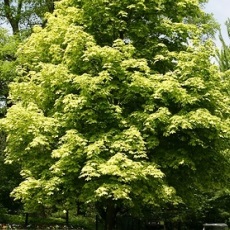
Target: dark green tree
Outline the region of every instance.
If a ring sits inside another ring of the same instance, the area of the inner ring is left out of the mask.
[[[44,15],[47,12],[53,12],[54,8],[54,0],[1,0],[0,3],[0,19],[4,21],[10,25],[14,34],[18,34],[21,30],[31,28],[35,25],[37,24],[41,24],[45,21],[43,21]]]

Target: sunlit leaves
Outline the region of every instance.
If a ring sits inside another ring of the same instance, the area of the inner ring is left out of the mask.
[[[16,67],[17,63],[16,58],[16,53],[15,55],[20,39],[16,36],[12,36],[8,34],[6,30],[2,29],[0,29],[0,89],[1,95],[3,95],[7,96],[8,92],[8,85],[16,76]]]
[[[11,134],[8,136],[6,153],[7,157],[7,161],[23,162],[25,164],[25,168],[33,163],[34,155],[35,152],[37,156],[42,156],[39,154],[43,155],[42,159],[46,155],[47,151],[50,151],[53,142],[56,137],[57,133],[58,125],[54,119],[43,116],[42,112],[33,104],[29,104],[26,109],[22,105],[18,104],[9,109],[8,114],[11,118],[11,120],[5,119],[2,124],[5,128],[7,132],[11,129]],[[42,160],[39,165],[34,165],[34,169],[40,165],[48,163],[46,159],[43,163]],[[28,161],[24,160],[27,159]]]
[[[22,166],[22,174],[25,179],[14,192],[15,196],[29,204],[32,197],[36,197],[35,202],[47,205],[59,199],[66,205],[71,198],[74,202],[78,199],[84,202],[102,202],[108,200],[123,203],[128,207],[149,204],[156,206],[181,202],[192,205],[192,199],[196,199],[191,187],[195,187],[197,193],[205,191],[207,183],[212,184],[214,172],[209,165],[221,166],[225,159],[221,151],[228,148],[229,129],[225,119],[230,112],[225,102],[229,100],[221,91],[220,82],[221,78],[216,67],[210,63],[210,57],[213,53],[213,47],[209,41],[199,40],[203,30],[188,20],[186,13],[202,15],[197,1],[128,1],[95,1],[94,5],[89,1],[74,2],[65,0],[58,3],[54,14],[47,15],[47,24],[45,28],[35,27],[33,35],[18,50],[18,59],[20,63],[18,79],[11,86],[11,98],[14,104],[2,122],[8,134],[8,145],[6,154],[8,161],[19,161]],[[180,14],[168,10],[169,5]],[[223,180],[228,177],[224,173]]]

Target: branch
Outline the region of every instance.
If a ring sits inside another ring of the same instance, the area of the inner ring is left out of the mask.
[[[12,20],[12,14],[10,6],[10,1],[8,0],[4,0],[4,9],[6,18],[10,21]]]
[[[17,13],[16,17],[18,21],[20,20],[21,10],[22,8],[22,4],[23,0],[19,0],[17,9]]]

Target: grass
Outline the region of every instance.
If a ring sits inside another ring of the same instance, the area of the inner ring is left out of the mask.
[[[95,219],[91,217],[87,217],[78,215],[80,216],[71,216],[69,220],[69,225],[66,224],[64,218],[58,217],[41,218],[33,216],[29,216],[27,229],[57,229],[73,229],[90,230],[94,230],[95,228]],[[25,215],[12,215],[6,214],[4,215],[0,215],[0,224],[8,224],[9,228],[9,230],[13,226],[18,226],[18,229],[21,228],[25,227]]]

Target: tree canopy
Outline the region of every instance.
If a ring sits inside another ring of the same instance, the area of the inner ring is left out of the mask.
[[[20,164],[24,181],[13,191],[13,195],[24,202],[28,211],[41,205],[50,206],[57,203],[66,209],[78,201],[103,205],[107,222],[107,229],[112,229],[114,216],[121,209],[135,210],[138,214],[144,205],[155,207],[174,207],[181,204],[194,209],[199,207],[201,195],[216,189],[229,178],[229,158],[227,150],[229,146],[229,96],[222,92],[221,77],[217,67],[210,62],[210,57],[214,55],[215,50],[209,37],[213,23],[210,17],[202,11],[200,4],[204,2],[186,0],[142,1],[129,0],[123,1],[107,1],[95,0],[93,5],[89,0],[78,1],[62,0],[56,4],[56,8],[52,14],[47,14],[47,23],[44,28],[36,26],[33,33],[19,49],[17,54],[19,63],[17,80],[10,85],[10,98],[14,104],[8,111],[1,123],[7,134],[6,162]]]
[[[4,29],[0,29],[0,96],[5,95],[5,97],[8,93],[8,85],[16,76],[16,54],[17,48],[20,42],[20,39],[16,36],[10,36],[6,30]]]

